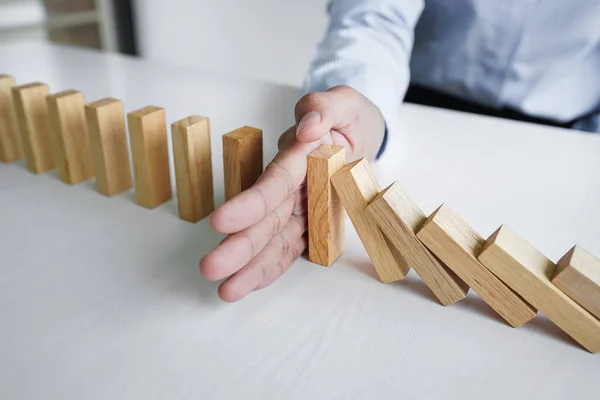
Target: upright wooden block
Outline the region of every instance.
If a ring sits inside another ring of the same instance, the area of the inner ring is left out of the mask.
[[[501,226],[485,243],[478,258],[485,266],[537,308],[552,321],[589,351],[593,353],[600,351],[600,321],[557,288],[551,281],[556,266],[540,252],[505,226]]]
[[[491,306],[500,315],[513,327],[518,327],[535,317],[537,311],[532,307],[479,262],[477,260],[477,256],[485,241],[468,224],[446,206],[442,204],[426,221],[417,234],[418,238],[440,259]]]
[[[343,146],[322,145],[307,156],[307,185],[309,258],[311,262],[325,266],[331,266],[344,250],[344,211],[339,197],[332,187],[331,177],[346,164],[346,152]]]
[[[35,173],[42,173],[51,170],[55,168],[55,162],[53,156],[53,146],[51,139],[50,124],[46,100],[49,90],[47,84],[37,83],[14,87],[12,89],[18,123],[21,136],[28,169]]]
[[[262,130],[246,126],[223,135],[223,153],[224,169],[225,191],[225,200],[229,200],[241,192],[251,187],[257,180],[263,172]]]
[[[172,198],[169,164],[168,148],[165,117],[164,109],[153,106],[148,106],[128,114],[128,121],[132,156],[134,167],[136,193],[139,205],[152,209]]]
[[[579,246],[575,246],[559,260],[554,277],[552,279],[552,283],[600,320],[600,260]]]
[[[381,281],[385,283],[404,279],[409,270],[407,263],[397,252],[393,250],[374,220],[368,215],[366,209],[368,205],[381,190],[379,183],[367,160],[362,159],[343,166],[332,178],[332,183],[360,238],[374,266]]]
[[[210,122],[208,118],[197,116],[191,116],[172,124],[172,137],[178,201],[179,215],[181,219],[191,222],[196,222],[208,216],[214,209],[213,180],[211,156],[210,127]]]
[[[54,158],[59,170],[61,178],[65,183],[74,184],[87,180],[93,176],[93,167],[84,107],[84,97],[81,92],[70,90],[46,97],[52,130],[54,149]]]
[[[368,213],[377,223],[379,227],[408,263],[419,275],[442,304],[447,306],[465,298],[469,287],[429,252],[416,236],[418,230],[428,218],[405,192],[398,183],[394,183],[376,196],[371,202],[367,208]]]
[[[86,105],[85,110],[92,156],[93,168],[98,190],[102,194],[109,197],[130,189],[132,185],[131,171],[123,106],[121,101],[111,98],[107,98]]]
[[[11,90],[15,83],[13,77],[6,75],[0,75],[0,161],[8,163],[12,162],[22,157],[22,146],[20,138]]]

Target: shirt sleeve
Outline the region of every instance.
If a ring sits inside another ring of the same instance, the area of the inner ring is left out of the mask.
[[[351,86],[368,98],[381,110],[387,126],[394,120],[408,86],[410,78],[409,64],[413,43],[414,29],[423,9],[423,0],[331,0],[328,8],[330,23],[326,35],[318,47],[303,85],[304,93],[323,91],[335,86],[344,85]]]

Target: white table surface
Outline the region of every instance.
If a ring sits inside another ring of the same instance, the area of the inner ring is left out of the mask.
[[[0,165],[0,399],[391,399],[598,399],[600,395],[600,355],[589,354],[541,315],[520,329],[509,328],[476,294],[448,308],[441,307],[413,271],[404,282],[384,285],[375,280],[373,269],[350,223],[347,228],[347,250],[334,267],[328,269],[299,260],[279,282],[232,305],[219,301],[215,283],[205,282],[198,272],[197,261],[222,238],[210,230],[206,220],[194,225],[177,219],[174,199],[152,212],[135,205],[133,191],[109,199],[96,193],[92,181],[72,187],[60,182],[55,172],[34,176],[20,162]],[[505,222],[555,261],[576,242],[600,256],[600,136],[421,107],[405,105],[385,156],[374,168],[384,186],[398,179],[427,213],[445,201],[486,237]],[[127,112],[152,103],[166,108],[168,123],[194,113],[211,117],[213,132],[213,164],[218,204],[223,198],[220,134],[248,123],[265,130],[265,160],[274,154],[276,138],[292,121],[292,108],[299,95],[298,89],[201,71],[171,69],[130,58],[41,44],[0,46],[0,72],[13,74],[20,84],[36,80],[48,83],[52,90],[81,89],[89,102],[110,95],[124,100]]]

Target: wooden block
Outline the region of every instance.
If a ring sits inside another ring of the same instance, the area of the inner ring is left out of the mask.
[[[179,215],[181,219],[191,222],[197,222],[209,215],[214,209],[213,180],[211,156],[210,129],[210,122],[208,118],[197,116],[191,116],[172,124],[172,138],[177,189]]]
[[[54,158],[59,170],[61,178],[65,183],[74,184],[87,180],[93,176],[93,167],[84,107],[84,97],[81,92],[71,90],[47,96],[47,102],[53,138],[54,148]]]
[[[0,160],[4,162],[9,163],[22,158],[22,145],[21,143],[11,90],[15,83],[13,77],[6,75],[0,75]]]
[[[24,154],[27,161],[27,166],[29,170],[35,173],[42,173],[51,170],[55,168],[55,163],[53,155],[53,145],[51,141],[51,137],[50,124],[46,100],[49,90],[48,85],[41,83],[33,83],[26,85],[13,87],[12,91],[18,123],[23,145]]]
[[[426,215],[420,209],[404,191],[398,183],[394,183],[374,198],[367,208],[368,213],[376,222],[391,243],[402,255],[407,262],[419,275],[442,304],[447,306],[465,298],[469,288],[464,282],[432,255],[418,239],[416,233],[427,219]]]
[[[128,123],[135,178],[135,185],[138,204],[151,210],[172,198],[169,164],[168,148],[165,115],[164,109],[153,106],[148,106],[128,114]]]
[[[307,186],[309,258],[311,262],[325,266],[330,266],[343,253],[345,236],[344,221],[345,216],[341,202],[331,183],[331,177],[346,164],[346,152],[344,146],[322,145],[307,156]]]
[[[575,246],[559,260],[552,283],[580,305],[600,320],[600,260],[584,249],[579,246]]]
[[[262,130],[246,126],[223,135],[223,155],[224,169],[225,191],[225,200],[229,200],[241,192],[251,187],[257,180],[263,171]]]
[[[446,206],[442,205],[425,222],[417,235],[426,247],[441,260],[480,296],[489,305],[513,327],[518,327],[535,317],[537,311],[525,301],[478,261],[476,258],[485,241],[468,224]]]
[[[541,312],[590,352],[595,353],[600,351],[600,321],[556,287],[551,281],[556,265],[531,245],[507,227],[503,225],[486,241],[478,258],[482,263]]]
[[[368,215],[366,210],[367,206],[381,190],[379,183],[367,160],[362,159],[342,167],[332,178],[332,183],[360,238],[374,266],[381,281],[385,283],[404,279],[409,271],[409,267],[406,262],[390,245],[374,220]]]
[[[109,197],[130,189],[132,185],[131,171],[123,106],[122,101],[111,98],[107,98],[86,105],[85,109],[94,173],[99,193]]]

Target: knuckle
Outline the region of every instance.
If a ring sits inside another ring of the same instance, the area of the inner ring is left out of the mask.
[[[318,108],[324,101],[325,94],[321,92],[313,92],[308,94],[307,94],[300,99],[297,103],[295,109],[297,116],[302,116],[307,109],[314,108]]]

